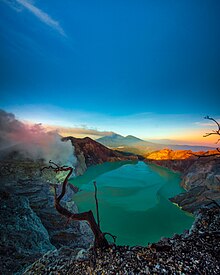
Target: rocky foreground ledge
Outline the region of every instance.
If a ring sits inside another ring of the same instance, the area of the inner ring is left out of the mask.
[[[91,250],[77,249],[73,250],[67,247],[62,248],[46,254],[25,270],[24,275],[41,274],[72,274],[76,275],[89,274],[213,274],[220,274],[220,209],[213,207],[211,208],[204,208],[200,210],[194,223],[191,229],[180,235],[175,234],[173,238],[164,238],[156,244],[151,244],[146,247],[134,246],[136,247],[120,246],[114,246],[104,251],[99,251],[95,252]]]

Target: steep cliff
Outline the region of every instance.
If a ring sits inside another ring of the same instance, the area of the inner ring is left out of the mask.
[[[70,140],[75,148],[75,154],[77,158],[78,162],[76,166],[76,172],[78,175],[82,175],[86,170],[88,166],[99,164],[106,162],[110,162],[126,160],[137,160],[138,156],[131,154],[127,154],[113,150],[110,149],[99,143],[88,137],[80,139],[81,138],[68,137],[66,137],[62,139],[63,141]]]

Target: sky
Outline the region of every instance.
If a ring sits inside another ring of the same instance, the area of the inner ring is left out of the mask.
[[[137,0],[110,0],[102,1],[76,0],[54,1],[38,0],[0,0],[0,108],[13,113],[21,120],[30,123],[42,123],[47,126],[62,129],[62,133],[72,133],[79,136],[89,135],[97,137],[114,132],[124,135],[132,134],[144,139],[171,139],[179,142],[212,144],[214,139],[204,139],[203,134],[210,129],[215,129],[215,125],[203,119],[206,114],[219,119],[220,58],[220,0],[214,0]]]

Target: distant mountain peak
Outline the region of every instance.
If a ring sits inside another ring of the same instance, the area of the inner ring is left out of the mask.
[[[121,135],[113,132],[112,134],[107,136],[108,137],[116,137],[114,138],[119,137],[123,138],[125,137]]]
[[[131,146],[139,144],[139,145],[142,144],[142,145],[144,144],[146,145],[148,143],[132,135],[128,135],[125,137],[121,135],[114,133],[114,134],[102,137],[96,140],[100,143],[106,146],[111,147],[129,146]]]
[[[128,139],[132,139],[138,141],[136,140],[141,141],[145,141],[141,139],[132,135],[128,135],[124,138]]]

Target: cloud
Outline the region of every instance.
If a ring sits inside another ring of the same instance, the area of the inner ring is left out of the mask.
[[[195,122],[194,124],[200,127],[210,127],[214,125],[213,123],[209,122]]]
[[[129,115],[113,115],[69,109],[48,105],[18,105],[16,106],[10,106],[6,108],[16,114],[20,119],[30,121],[33,123],[40,122],[47,126],[53,125],[54,129],[61,128],[63,131],[58,132],[62,135],[71,135],[77,137],[82,137],[89,136],[95,139],[109,133],[113,132],[124,136],[133,135],[146,140],[151,139],[166,139],[185,140],[188,144],[192,139],[194,143],[212,143],[212,139],[204,140],[203,136],[207,129],[202,125],[196,125],[195,122],[206,122],[208,121],[203,119],[204,114],[164,114],[148,112],[144,113],[136,113]],[[71,132],[64,131],[69,128]],[[94,133],[94,137],[90,135]],[[87,124],[90,130],[86,127]]]
[[[2,0],[3,2],[7,4],[7,5],[13,9],[18,12],[21,12],[23,8],[22,7],[21,5],[16,2],[16,0]]]
[[[87,126],[79,127],[71,127],[53,126],[46,126],[47,129],[58,132],[60,135],[65,136],[84,137],[88,136],[90,137],[97,138],[114,134],[114,132],[110,131],[102,131],[95,129],[88,128]]]
[[[19,12],[23,10],[20,8],[24,8],[30,12],[34,15],[42,22],[58,32],[63,36],[66,37],[66,34],[58,21],[55,20],[48,14],[34,5],[30,0],[13,0],[15,1],[8,0],[4,0],[5,4],[6,3],[12,8]]]

